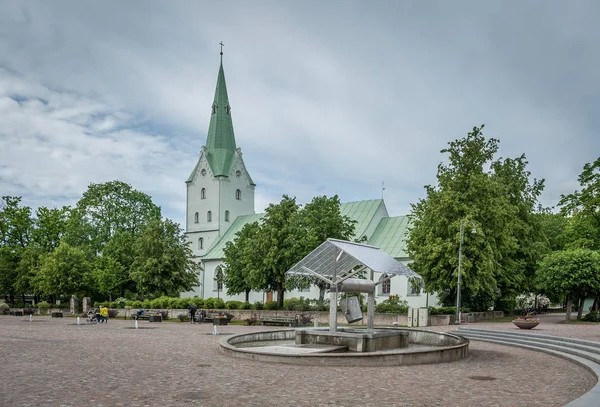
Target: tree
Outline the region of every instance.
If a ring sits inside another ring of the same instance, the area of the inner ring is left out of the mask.
[[[0,246],[19,247],[23,248],[28,247],[34,223],[31,208],[26,206],[20,206],[21,197],[3,196],[0,205]]]
[[[66,231],[68,221],[70,214],[70,207],[66,206],[60,209],[55,208],[49,209],[45,207],[40,207],[36,212],[35,227],[32,232],[32,240],[36,247],[41,247],[45,252],[50,252],[60,245],[62,237]]]
[[[562,195],[558,205],[561,207],[561,213],[568,218],[568,222],[566,234],[567,246],[570,248],[587,248],[595,250],[600,250],[600,157],[592,163],[586,163],[581,174],[579,175],[578,180],[581,186],[581,191],[576,191],[567,195]]]
[[[178,296],[181,292],[190,290],[199,284],[197,272],[199,266],[193,261],[193,256],[188,242],[179,225],[168,219],[164,220],[156,219],[150,221],[133,244],[134,261],[131,268],[131,278],[136,284],[138,293],[151,298],[155,298],[163,295],[172,296]]]
[[[91,268],[84,252],[80,249],[69,245],[65,243],[61,243],[53,252],[45,255],[42,260],[40,269],[35,278],[35,285],[38,292],[59,297],[64,297],[72,295],[81,295],[87,288],[90,282],[90,272]]]
[[[543,188],[543,181],[529,181],[530,174],[526,170],[527,162],[524,155],[514,159],[494,160],[500,142],[496,139],[485,139],[481,128],[476,127],[464,138],[450,142],[449,147],[440,151],[448,154],[448,164],[439,163],[437,176],[438,182],[436,186],[426,185],[426,197],[411,205],[411,225],[407,242],[408,253],[413,260],[412,266],[424,279],[425,287],[428,292],[438,291],[443,304],[452,305],[456,296],[458,269],[459,224],[464,223],[466,232],[474,229],[476,233],[464,233],[461,268],[463,305],[475,309],[486,309],[498,299],[518,293],[529,284],[527,280],[533,273],[535,262],[539,257],[536,247],[540,237],[537,233],[536,218],[532,216],[537,205],[537,199]]]
[[[341,205],[339,197],[336,195],[330,198],[326,196],[320,196],[316,197],[302,208],[299,215],[299,234],[296,240],[301,246],[300,251],[302,255],[296,262],[300,260],[329,238],[344,240],[350,240],[354,236],[356,221],[342,214],[340,209]],[[307,279],[319,288],[319,301],[323,302],[326,289],[330,286],[325,282],[317,277]]]
[[[89,246],[90,252],[95,255],[102,253],[105,245],[118,231],[126,231],[133,235],[139,235],[144,226],[161,217],[160,207],[156,206],[148,195],[134,189],[130,185],[120,181],[113,181],[100,184],[91,184],[78,202],[69,222],[69,243],[81,246]]]
[[[554,252],[548,255],[541,261],[537,274],[537,284],[548,293],[552,293],[555,299],[560,296],[567,297],[567,319],[570,318],[572,300],[579,300],[579,306],[577,319],[581,319],[585,299],[590,296],[597,298],[600,294],[600,253],[594,250],[586,249],[575,249]]]
[[[249,294],[252,289],[251,281],[251,277],[255,270],[262,268],[260,255],[255,248],[255,240],[260,230],[260,226],[258,222],[254,222],[245,225],[236,235],[234,241],[227,242],[224,249],[224,256],[225,271],[223,281],[227,290],[227,295],[233,295],[241,293],[245,293],[245,301],[249,302]]]
[[[262,224],[257,234],[255,248],[263,256],[260,267],[253,269],[250,278],[250,285],[256,289],[271,290],[277,291],[278,306],[282,309],[284,300],[284,293],[286,289],[286,272],[298,261],[303,257],[302,249],[295,241],[298,236],[298,226],[297,217],[300,208],[295,199],[284,195],[280,203],[276,205],[270,204],[266,211]]]

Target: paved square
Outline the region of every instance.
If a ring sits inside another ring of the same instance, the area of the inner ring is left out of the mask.
[[[0,382],[0,406],[153,406],[355,406],[561,406],[590,389],[596,382],[595,377],[586,370],[570,362],[538,352],[471,341],[469,358],[459,362],[421,366],[346,368],[341,367],[278,365],[229,358],[218,353],[219,336],[210,335],[213,325],[205,324],[141,322],[139,330],[133,329],[133,321],[112,320],[107,324],[85,326],[85,318],[78,327],[74,318],[52,319],[48,317],[35,317],[32,323],[26,317],[0,316],[0,362],[3,372]],[[599,326],[542,325],[540,333],[573,336],[574,327],[584,339],[600,340]],[[218,327],[221,333],[243,333],[274,328],[230,325]],[[469,326],[496,329],[509,329],[509,324],[478,324]],[[434,330],[452,330],[454,327],[430,327]]]

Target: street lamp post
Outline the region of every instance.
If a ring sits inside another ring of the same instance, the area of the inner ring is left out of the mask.
[[[461,304],[461,279],[462,269],[461,271],[462,265],[462,248],[464,236],[464,221],[465,220],[461,219],[460,224],[459,241],[458,264],[458,275],[457,286],[456,309],[455,324],[460,324],[461,320],[461,310],[460,312]],[[471,232],[473,234],[477,233],[474,226]]]

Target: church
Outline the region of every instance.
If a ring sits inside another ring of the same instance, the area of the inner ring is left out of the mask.
[[[201,150],[199,159],[187,180],[186,221],[186,235],[191,244],[195,260],[201,264],[200,286],[185,296],[197,296],[201,298],[221,298],[227,301],[232,300],[245,301],[245,294],[226,295],[227,288],[214,279],[224,268],[223,260],[225,244],[235,239],[235,235],[245,224],[259,221],[263,215],[254,213],[254,194],[256,186],[246,167],[241,150],[236,144],[233,126],[231,107],[228,96],[221,53],[221,57],[214,98],[210,111],[210,121],[206,143]],[[383,199],[341,203],[341,212],[355,221],[355,238],[365,237],[367,244],[377,247],[404,264],[409,263],[405,239],[408,223],[407,216],[390,217]],[[401,300],[407,300],[410,307],[423,307],[438,304],[436,296],[414,289],[406,277],[396,277],[385,281],[377,286],[376,299],[378,303],[393,295],[398,295]],[[286,292],[285,297],[319,298],[319,289],[315,286],[306,289]],[[274,300],[276,293],[252,291],[249,296],[250,303]],[[384,280],[384,275],[376,275],[376,279]]]

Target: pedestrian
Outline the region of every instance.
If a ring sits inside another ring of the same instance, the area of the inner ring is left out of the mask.
[[[108,309],[105,305],[101,306],[100,314],[102,321],[107,323],[108,321]]]
[[[197,304],[193,303],[189,306],[188,305],[188,309],[190,313],[191,318],[191,322],[192,324],[195,323],[195,317],[197,309],[196,305]]]
[[[101,321],[101,306],[98,306],[95,311],[95,316],[97,323],[100,323]]]

